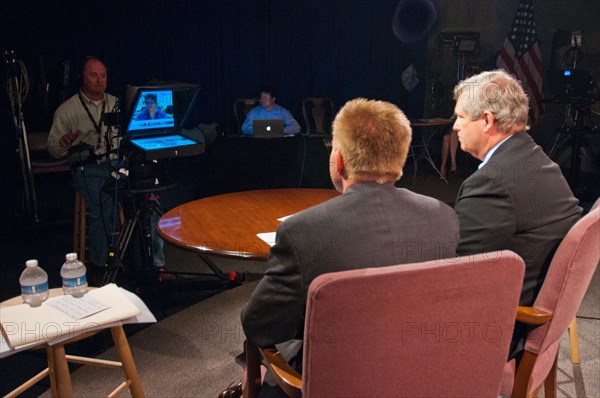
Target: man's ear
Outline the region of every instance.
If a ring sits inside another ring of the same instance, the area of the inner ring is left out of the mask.
[[[338,151],[337,150],[337,155],[335,159],[337,171],[340,175],[340,176],[344,175],[345,167],[344,159],[343,158],[342,154]]]
[[[484,132],[488,134],[494,125],[495,121],[495,117],[492,113],[488,111],[484,111],[482,118],[485,124],[484,125]]]

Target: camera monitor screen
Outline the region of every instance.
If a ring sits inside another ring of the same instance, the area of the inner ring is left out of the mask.
[[[173,103],[173,90],[140,90],[138,97],[137,102],[134,106],[128,128],[128,132],[132,133],[149,130],[166,131],[172,130],[175,126]]]
[[[195,145],[199,143],[187,137],[177,134],[174,135],[172,135],[153,137],[137,138],[130,141],[141,149],[145,151],[150,151],[173,148],[181,147],[191,145]]]
[[[148,137],[134,138],[130,140],[133,145],[144,152],[146,159],[150,160],[152,159],[171,158],[195,155],[203,152],[204,146],[202,143],[185,136],[177,134],[152,137]]]
[[[130,85],[126,87],[125,98],[121,113],[125,115],[126,125],[125,135],[130,138],[135,138],[179,133],[195,104],[199,88],[196,84],[175,83],[157,86],[134,86]]]

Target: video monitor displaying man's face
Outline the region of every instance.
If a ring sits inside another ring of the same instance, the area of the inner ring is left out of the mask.
[[[131,117],[127,131],[130,133],[134,133],[149,130],[166,130],[174,128],[175,124],[173,104],[173,90],[142,90],[140,92]]]

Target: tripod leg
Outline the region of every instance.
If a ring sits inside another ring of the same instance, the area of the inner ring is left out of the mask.
[[[159,235],[156,228],[161,216],[162,216],[163,212],[157,203],[152,212],[150,223],[151,240],[152,254],[152,258],[153,266],[163,271],[166,264],[166,260],[164,250],[164,241]]]
[[[118,274],[119,270],[124,270],[124,264],[123,259],[127,250],[137,222],[137,217],[126,219],[121,229],[117,243],[116,241],[115,249],[109,253],[109,257],[108,266],[102,281],[102,285],[115,282]]]
[[[562,153],[564,149],[564,139],[559,145],[559,141],[563,133],[559,128],[558,130],[555,139],[551,148],[549,152],[548,157],[554,160],[558,158],[558,153]]]
[[[583,145],[584,152],[587,156],[590,162],[592,163],[593,169],[597,171],[600,167],[600,160],[598,156],[594,153],[591,147],[591,143],[590,142],[586,142],[584,146]]]
[[[121,249],[121,258],[126,262],[130,263],[132,270],[136,270],[141,272],[135,272],[137,277],[147,276],[154,273],[151,232],[152,201],[148,198],[147,194],[140,193],[134,195],[132,202],[135,216],[132,222],[132,227],[126,231],[126,240],[125,244]],[[125,260],[126,251],[129,254]]]

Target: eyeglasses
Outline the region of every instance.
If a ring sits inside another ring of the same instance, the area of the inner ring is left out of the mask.
[[[146,101],[146,105],[152,105],[156,103],[153,101]]]

